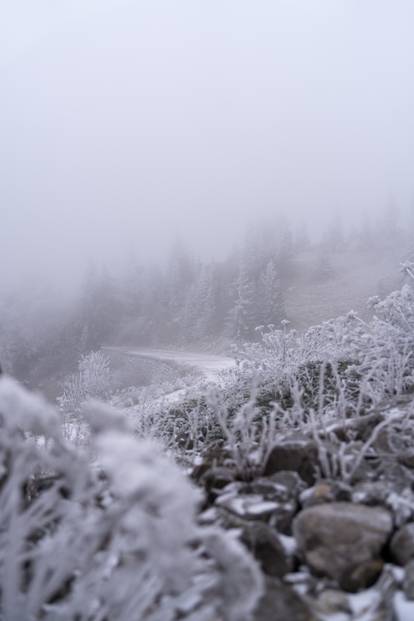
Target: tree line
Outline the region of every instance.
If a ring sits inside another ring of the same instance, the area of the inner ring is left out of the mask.
[[[380,253],[409,251],[414,229],[414,219],[398,226],[393,210],[388,208],[376,221],[363,221],[360,227],[345,233],[339,220],[334,220],[318,239],[312,238],[304,226],[294,229],[285,221],[252,227],[239,247],[230,249],[227,256],[219,260],[200,260],[181,243],[176,242],[165,265],[141,265],[133,261],[120,276],[114,277],[108,269],[91,269],[87,275],[76,301],[71,307],[54,313],[50,310],[36,313],[37,301],[6,298],[0,306],[0,357],[4,368],[21,378],[52,375],[63,367],[65,372],[74,367],[82,354],[110,343],[149,346],[188,346],[219,341],[236,342],[256,340],[258,326],[278,325],[289,316],[286,307],[286,298],[290,288],[297,282],[304,264],[308,272],[308,278],[316,282],[335,277],[335,255],[342,254],[345,258],[357,255],[364,261],[368,255],[375,258]]]

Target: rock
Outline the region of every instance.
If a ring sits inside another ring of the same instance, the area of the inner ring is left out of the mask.
[[[198,522],[202,525],[207,525],[209,526],[214,525],[218,522],[219,518],[218,510],[214,507],[210,507],[210,508],[206,510],[199,514],[198,518]]]
[[[318,456],[319,455],[317,446],[315,442],[307,439],[293,439],[274,445],[265,464],[264,475],[269,476],[281,471],[295,471],[304,481],[310,485],[314,484],[316,476],[316,469],[319,463]]]
[[[354,487],[352,498],[353,502],[360,504],[365,504],[371,506],[382,506],[388,509],[393,515],[395,527],[399,527],[413,519],[414,495],[410,486],[398,485],[398,482],[381,481],[360,483]]]
[[[246,524],[243,530],[241,540],[249,549],[259,563],[265,575],[282,578],[293,569],[293,558],[288,556],[285,547],[274,530],[269,526],[260,522]]]
[[[403,586],[404,593],[408,601],[414,601],[414,560],[412,560],[405,566],[405,574]]]
[[[398,564],[404,566],[408,564],[412,560],[414,560],[414,522],[410,522],[399,529],[392,538],[390,545],[390,551],[392,560]]]
[[[309,598],[316,593],[320,593],[320,580],[310,573],[309,569],[305,566],[299,566],[291,573],[286,575],[283,579],[283,583],[293,588],[298,593],[299,593],[309,601]]]
[[[404,466],[411,469],[414,469],[414,451],[410,450],[412,451],[407,451],[398,455],[398,462]]]
[[[342,588],[355,591],[365,587],[374,578],[381,565],[368,565],[372,561],[381,561],[380,555],[392,530],[392,517],[388,511],[380,507],[375,508],[344,502],[336,502],[314,506],[304,510],[294,519],[293,530],[299,549],[310,568],[319,575],[326,576],[337,581]],[[357,569],[362,566],[366,566],[366,572]]]
[[[268,521],[274,512],[278,511],[278,505],[276,502],[264,500],[262,496],[253,494],[239,494],[231,493],[221,495],[216,501],[216,505],[242,519],[247,520],[259,520]]]
[[[393,438],[395,434],[393,434],[389,427],[385,427],[380,430],[371,446],[379,453],[394,453],[393,442]]]
[[[223,464],[229,456],[223,440],[218,440],[207,448],[202,454],[194,465],[191,472],[191,478],[197,482],[212,468],[222,466]]]
[[[346,591],[351,592],[368,589],[376,583],[381,575],[384,568],[384,563],[382,559],[376,559],[374,560],[367,561],[355,567],[347,574],[345,573],[341,581],[341,585]]]
[[[349,600],[349,595],[341,591],[330,589],[325,589],[319,596],[313,605],[319,614],[324,615],[336,615],[339,613],[344,613],[350,616],[352,613],[352,609]]]
[[[338,481],[321,480],[314,486],[304,491],[300,496],[300,502],[302,507],[305,508],[329,502],[350,501],[352,493],[350,486]]]
[[[351,482],[354,484],[360,482],[373,481],[377,476],[377,470],[380,460],[374,455],[371,453],[366,455],[364,459],[360,462],[358,466],[353,473]],[[358,453],[362,450],[362,444],[360,450],[356,449],[356,442],[355,444],[353,454],[351,459],[355,461],[358,457]]]
[[[302,478],[296,472],[292,471],[281,471],[268,477],[273,483],[279,486],[284,489],[286,494],[290,498],[298,499],[301,493],[306,490],[308,486]]]
[[[259,478],[251,483],[243,484],[241,489],[242,493],[260,495],[267,500],[281,501],[284,502],[293,498],[286,486],[276,482],[271,478]]]
[[[388,486],[381,482],[373,482],[365,481],[354,486],[352,494],[352,501],[355,503],[371,506],[386,506],[389,493]]]
[[[395,460],[388,460],[385,458],[381,460],[380,465],[377,470],[377,474],[378,480],[389,485],[395,491],[400,492],[407,488],[411,488],[414,482],[414,475],[411,469],[406,467],[400,463],[396,463]]]
[[[270,523],[275,529],[284,534],[291,534],[291,530],[293,518],[298,510],[298,499],[300,491],[305,488],[305,484],[296,472],[281,472],[267,478],[261,478],[245,487],[245,491],[249,491],[253,493],[261,494],[265,500],[277,503],[277,508],[272,513],[270,517]]]
[[[349,442],[349,434],[352,433],[355,440],[361,440],[365,442],[371,437],[372,433],[377,426],[384,421],[384,415],[381,413],[372,413],[372,414],[348,418],[343,422],[336,423],[330,427],[330,433],[335,435],[341,442]]]
[[[401,618],[396,616],[393,604],[393,598],[396,586],[391,576],[387,575],[387,570],[384,570],[384,574],[376,588],[370,589],[356,596],[329,588],[325,589],[317,595],[316,599],[309,598],[309,604],[318,616],[319,619],[349,621],[397,621]]]
[[[220,491],[230,483],[234,481],[234,473],[228,468],[219,466],[208,469],[202,476],[200,482],[205,488],[210,500],[213,501]]]
[[[298,476],[293,473],[285,473],[280,477],[260,478],[251,483],[244,483],[236,482],[226,486],[216,501],[217,506],[244,520],[261,520],[269,523],[278,531],[285,534],[290,534],[293,518],[298,509],[297,494],[302,487]],[[288,477],[285,475],[293,475]]]
[[[365,590],[357,595],[350,594],[319,583],[319,588],[314,591],[307,596],[307,602],[319,620],[357,621],[402,621],[402,617],[396,616],[393,601],[397,586],[389,566],[386,566],[375,588]],[[414,618],[410,616],[406,619]]]
[[[266,583],[266,587],[265,592],[253,616],[253,621],[317,621],[315,617],[306,603],[292,588],[283,584],[280,580],[267,578]]]
[[[414,517],[414,492],[409,488],[407,488],[400,493],[394,492],[390,493],[387,499],[387,507],[392,511],[394,518],[394,524],[396,528],[401,528],[404,524],[412,522]]]

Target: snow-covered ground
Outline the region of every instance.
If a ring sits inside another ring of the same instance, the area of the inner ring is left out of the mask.
[[[120,354],[131,357],[136,357],[170,363],[192,369],[199,373],[201,379],[210,384],[221,384],[221,374],[236,366],[236,361],[232,358],[221,355],[202,352],[192,352],[180,350],[151,349],[145,348],[111,347],[108,346],[108,347],[101,348],[109,352]],[[182,400],[190,387],[176,389],[152,400],[152,403],[176,403]]]
[[[236,365],[235,360],[230,357],[202,352],[192,352],[177,350],[151,349],[139,348],[117,347],[105,347],[104,349],[126,355],[168,362],[193,368],[200,372],[208,381],[217,382],[221,372],[230,369]]]
[[[366,301],[372,296],[379,295],[383,296],[400,287],[402,282],[401,275],[396,267],[402,259],[397,255],[391,257],[389,253],[381,256],[365,256],[358,253],[335,253],[329,263],[332,269],[332,274],[325,279],[315,278],[315,252],[305,251],[296,255],[294,262],[296,276],[290,287],[285,291],[285,309],[292,326],[302,331],[312,325],[316,325],[333,317],[345,314],[352,308],[365,319],[370,315]]]

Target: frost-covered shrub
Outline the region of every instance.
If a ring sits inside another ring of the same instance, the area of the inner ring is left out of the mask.
[[[91,398],[99,398],[104,399],[108,397],[111,391],[111,377],[110,362],[108,357],[100,351],[91,352],[81,357],[78,366],[78,372],[70,376],[65,380],[63,388],[63,394],[57,399],[63,411],[72,413],[79,412],[83,402]]]
[[[237,365],[224,374],[220,386],[213,389],[198,384],[193,393],[184,393],[176,403],[150,401],[136,410],[136,428],[140,435],[158,437],[182,459],[189,461],[195,454],[208,453],[211,445],[223,447],[221,464],[230,456],[240,477],[248,478],[262,470],[271,443],[294,431],[313,432],[315,427],[323,428],[338,419],[346,419],[368,414],[391,397],[398,396],[414,388],[414,290],[409,284],[383,300],[375,299],[370,302],[374,313],[370,321],[364,321],[355,312],[327,321],[300,334],[284,321],[279,329],[271,326],[261,330],[261,340],[237,349]]]
[[[263,332],[261,342],[246,345],[239,353],[239,362],[214,408],[241,476],[247,476],[255,469],[260,472],[271,442],[295,430],[314,432],[315,427],[324,428],[336,419],[345,419],[374,411],[380,403],[414,389],[414,289],[406,284],[401,290],[393,293],[383,300],[376,299],[370,302],[375,314],[370,321],[364,321],[353,312],[313,327],[301,334],[289,329],[286,323],[279,329],[272,328]]]
[[[414,289],[406,284],[401,290],[393,293],[383,300],[374,299],[369,302],[375,314],[370,322],[363,321],[352,310],[348,315],[331,320],[311,328],[301,335],[285,326],[278,330],[273,329],[263,332],[261,342],[247,345],[239,355],[245,359],[238,367],[235,379],[239,390],[248,391],[249,384],[260,382],[261,390],[264,395],[268,393],[285,406],[295,390],[301,394],[301,401],[304,408],[314,407],[319,388],[319,371],[325,364],[325,403],[332,403],[332,396],[345,400],[351,412],[360,413],[367,404],[376,405],[387,396],[398,395],[414,387]]]
[[[47,621],[171,621],[178,618],[190,621],[240,621],[249,619],[261,593],[262,585],[259,571],[244,549],[229,535],[220,530],[198,527],[196,519],[198,495],[178,468],[164,457],[154,444],[138,441],[126,426],[124,417],[106,406],[91,404],[84,411],[90,422],[91,440],[98,458],[99,467],[92,467],[61,438],[58,415],[41,398],[30,395],[9,378],[2,378],[0,384],[0,617],[6,621],[16,621],[41,619]]]

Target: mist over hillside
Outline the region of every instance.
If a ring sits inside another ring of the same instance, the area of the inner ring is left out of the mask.
[[[412,0],[138,0],[13,0],[0,6],[0,621],[414,621],[414,49]]]
[[[27,292],[12,289],[2,303],[1,358],[4,369],[35,389],[56,382],[55,392],[67,373],[73,372],[82,355],[107,345],[181,348],[228,352],[232,345],[260,339],[260,329],[270,325],[280,327],[282,321],[288,321],[291,327],[302,330],[354,309],[364,318],[370,315],[366,300],[373,296],[384,296],[403,283],[398,266],[413,256],[412,231],[408,222],[396,223],[392,211],[384,209],[378,220],[346,234],[339,221],[327,224],[319,239],[312,239],[304,226],[294,231],[286,219],[264,224],[257,222],[224,259],[208,261],[198,258],[181,242],[175,242],[168,260],[159,266],[132,261],[120,272],[111,273],[107,268],[90,269],[78,293],[71,295],[70,303],[62,304],[53,290],[35,283]]]

